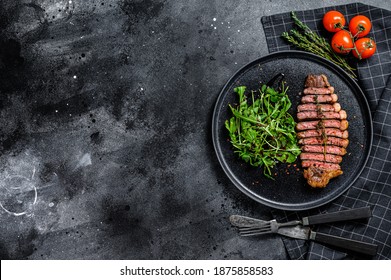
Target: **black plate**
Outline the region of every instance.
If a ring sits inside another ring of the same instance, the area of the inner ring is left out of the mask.
[[[274,53],[251,62],[239,70],[226,84],[218,97],[213,115],[212,132],[213,142],[218,159],[223,169],[234,185],[251,198],[261,203],[275,208],[287,210],[305,210],[321,206],[335,199],[348,189],[360,175],[368,159],[371,149],[373,129],[370,111],[367,100],[357,83],[346,74],[341,68],[318,56],[299,51],[288,51]],[[344,174],[331,180],[326,188],[318,189],[311,188],[303,177],[300,161],[297,159],[296,166],[279,163],[273,173],[277,174],[274,181],[264,177],[262,168],[256,168],[245,163],[234,154],[224,122],[232,116],[227,104],[237,103],[237,94],[232,90],[238,86],[243,85],[247,86],[247,90],[258,90],[261,82],[265,83],[279,73],[284,73],[286,82],[289,87],[288,93],[292,103],[291,114],[295,117],[297,105],[301,102],[299,94],[303,89],[305,79],[308,74],[325,74],[334,88],[342,108],[347,111],[349,124],[349,137],[350,143],[341,165]]]

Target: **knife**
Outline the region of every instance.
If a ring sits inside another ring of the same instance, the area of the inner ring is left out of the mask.
[[[309,227],[305,227],[298,225],[294,227],[283,227],[278,229],[277,233],[281,235],[286,236],[297,239],[308,240],[312,240],[321,243],[337,247],[351,251],[371,256],[376,256],[378,246],[374,244],[354,240],[335,236],[313,231]]]
[[[305,226],[344,221],[368,218],[372,216],[370,207],[363,207],[361,208],[357,208],[329,213],[320,214],[311,216],[305,217],[300,220],[293,221],[286,223],[280,224],[281,227],[288,226],[296,225],[300,224]],[[262,226],[269,222],[268,221],[237,215],[230,215],[229,219],[232,225],[240,227],[245,227]]]

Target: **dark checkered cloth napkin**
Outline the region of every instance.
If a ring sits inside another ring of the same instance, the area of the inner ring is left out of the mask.
[[[327,37],[327,35],[322,28],[322,17],[327,10],[337,10],[343,13],[348,21],[357,14],[364,14],[372,20],[373,27],[368,37],[373,37],[377,45],[377,51],[373,57],[358,63],[358,82],[363,90],[369,102],[372,113],[374,126],[373,145],[369,160],[361,176],[347,192],[329,204],[314,210],[299,212],[277,211],[272,214],[281,220],[290,220],[322,212],[330,212],[366,206],[371,206],[373,216],[367,221],[356,221],[326,225],[315,227],[315,231],[378,244],[378,255],[373,259],[391,259],[391,123],[391,11],[358,3],[336,6],[305,11],[297,11],[297,16],[312,29]],[[353,259],[362,257],[331,249],[318,243],[284,238],[284,242],[289,256],[293,259]],[[281,36],[282,32],[291,30],[293,26],[290,13],[285,13],[271,16],[263,17],[262,21],[268,46],[270,52],[293,49]]]

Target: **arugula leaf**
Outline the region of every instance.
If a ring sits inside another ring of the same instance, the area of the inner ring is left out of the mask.
[[[254,91],[251,92],[251,98],[246,97],[246,86],[241,86],[234,88],[234,92],[238,94],[239,100],[238,106],[228,105],[233,115],[230,119],[225,121],[225,126],[229,132],[230,139],[236,154],[246,162],[255,167],[263,167],[264,173],[268,178],[272,178],[272,170],[278,162],[282,162],[291,163],[295,162],[301,151],[298,145],[295,128],[296,124],[293,118],[288,112],[291,107],[291,102],[287,93],[288,87],[283,86],[280,93],[274,89],[263,84],[256,96]],[[252,99],[250,103],[248,99]]]

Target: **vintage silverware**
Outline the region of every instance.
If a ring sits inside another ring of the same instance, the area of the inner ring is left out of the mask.
[[[364,207],[360,208],[357,208],[329,213],[325,213],[311,216],[305,217],[300,220],[292,221],[285,223],[277,223],[276,220],[268,221],[237,215],[230,215],[229,219],[232,225],[242,228],[262,228],[263,226],[267,226],[271,223],[276,226],[281,227],[300,225],[305,225],[303,226],[337,222],[368,218],[372,215],[370,207]]]
[[[374,244],[354,240],[312,231],[309,225],[314,225],[318,224],[344,221],[367,218],[371,217],[371,211],[369,207],[365,207],[361,208],[358,208],[330,213],[320,214],[302,218],[301,220],[297,220],[284,223],[278,223],[275,219],[268,221],[237,215],[232,215],[229,217],[231,224],[239,228],[239,231],[242,236],[251,236],[275,233],[293,238],[307,240],[311,240],[349,250],[355,252],[372,256],[376,255],[378,246]]]

